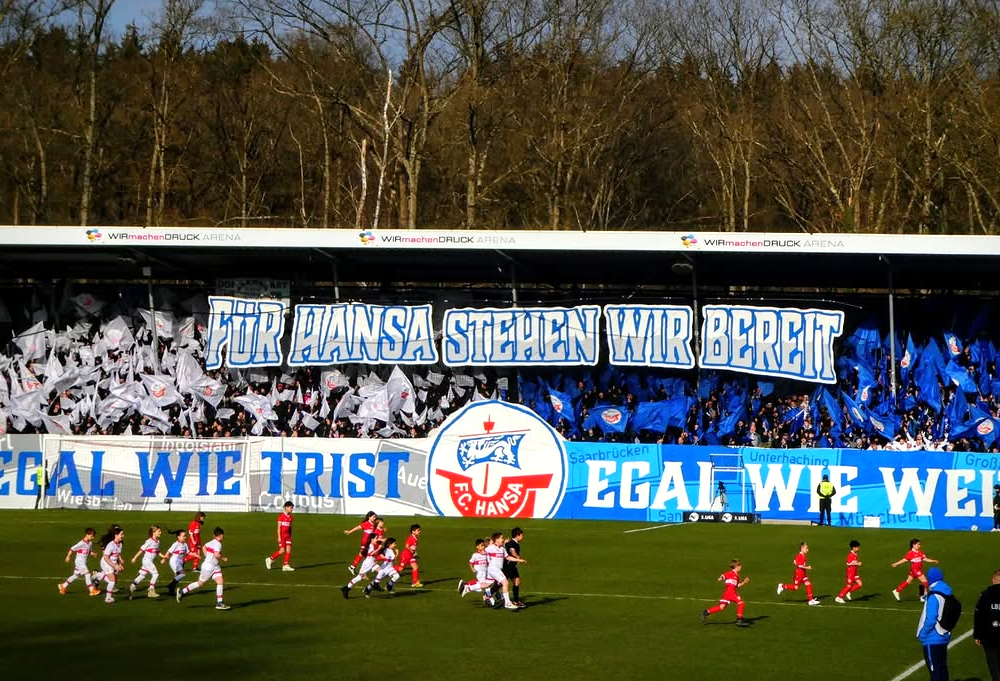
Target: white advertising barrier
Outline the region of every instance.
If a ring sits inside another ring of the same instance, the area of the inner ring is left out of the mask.
[[[198,440],[157,436],[97,436],[13,435],[0,439],[0,509],[56,508],[138,510],[160,510],[275,511],[287,500],[293,500],[300,511],[362,515],[375,505],[384,514],[425,514],[434,512],[426,497],[426,440],[305,439],[291,438],[245,438]],[[44,468],[44,493],[39,495],[38,470]]]

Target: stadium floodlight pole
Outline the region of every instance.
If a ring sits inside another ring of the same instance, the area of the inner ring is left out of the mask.
[[[147,279],[148,300],[150,311],[150,320],[152,336],[152,348],[154,372],[158,375],[160,373],[158,355],[158,337],[155,318],[156,313],[155,309],[152,279],[152,267],[147,265],[142,267],[142,273]]]
[[[894,308],[894,294],[892,265],[888,258],[881,254],[879,258],[887,267],[888,300],[889,320],[890,354],[890,382],[891,392],[894,402],[897,395],[896,362],[896,342]]]
[[[700,369],[697,365],[700,349],[699,312],[697,270],[696,261],[692,256],[686,253],[682,253],[683,258],[688,262],[675,262],[671,267],[672,272],[679,275],[689,273],[691,274],[692,297],[693,303],[692,307],[693,315],[693,338],[694,344],[693,349],[695,357],[696,367],[696,396],[700,389]]]

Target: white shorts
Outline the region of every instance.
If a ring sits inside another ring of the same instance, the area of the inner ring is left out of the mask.
[[[214,565],[202,565],[197,582],[198,581],[204,583],[213,580],[216,575],[221,576],[222,572],[220,567],[216,564]]]
[[[105,577],[110,577],[113,581],[117,574],[114,566],[106,561],[103,558],[100,562],[100,567]]]
[[[152,562],[148,563],[145,561],[143,561],[140,570],[140,574],[144,574],[147,573],[151,575],[153,582],[157,579],[159,574],[157,569]]]
[[[172,569],[175,574],[184,574],[184,564],[183,557],[180,558],[172,556],[168,562],[169,567]]]
[[[369,572],[378,568],[378,564],[375,558],[371,557],[366,557],[362,562],[357,572],[358,575],[363,575]]]
[[[399,575],[397,571],[394,566],[390,565],[379,570],[374,580],[380,580],[387,577],[394,581],[398,579]]]
[[[487,578],[501,584],[506,584],[508,580],[506,576],[502,572],[500,568],[489,567],[487,570]]]

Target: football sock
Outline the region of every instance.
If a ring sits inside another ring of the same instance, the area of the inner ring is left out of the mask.
[[[284,565],[288,565],[290,561],[291,551],[289,547],[285,552],[284,557]]]
[[[416,566],[414,566],[412,572],[412,581],[413,583],[417,583],[420,581],[419,576],[419,568]],[[401,569],[400,571],[397,572],[401,572]]]
[[[744,608],[745,604],[743,602],[739,602],[737,606],[737,618],[742,620],[743,616]]]
[[[216,584],[216,602],[223,602],[223,594],[224,588],[222,584]]]
[[[278,550],[271,554],[270,558],[272,561],[276,559],[281,555],[281,552],[282,551]]]
[[[515,584],[512,589],[512,596],[514,601],[516,602],[520,600],[519,595],[519,585]]]

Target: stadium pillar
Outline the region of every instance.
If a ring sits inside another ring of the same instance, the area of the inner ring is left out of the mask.
[[[886,264],[887,270],[888,302],[890,343],[890,386],[893,399],[895,401],[897,394],[896,363],[895,338],[896,340],[894,309],[894,297],[892,265],[888,258],[884,256],[880,256],[880,260]]]
[[[142,267],[142,273],[147,279],[148,301],[150,312],[150,320],[152,336],[152,348],[154,372],[160,374],[158,346],[159,344],[155,317],[156,313],[154,299],[152,280],[152,267],[147,265]]]

